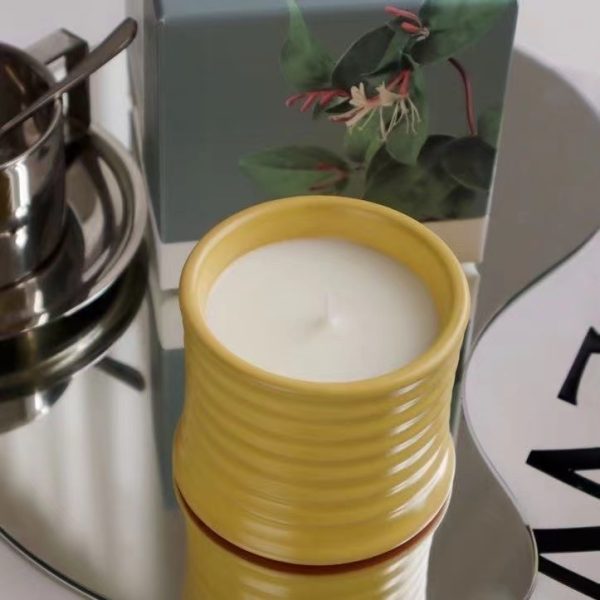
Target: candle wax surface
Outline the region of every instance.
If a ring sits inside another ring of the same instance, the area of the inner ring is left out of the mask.
[[[380,376],[406,365],[425,351],[432,343],[438,332],[438,318],[433,301],[424,283],[404,265],[374,250],[344,240],[329,238],[289,239],[261,247],[237,259],[220,274],[209,293],[204,312],[208,326],[218,340],[233,353],[250,363],[272,373],[296,379],[315,382],[348,382]]]

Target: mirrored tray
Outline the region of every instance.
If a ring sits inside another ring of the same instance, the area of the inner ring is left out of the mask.
[[[118,600],[163,600],[179,598],[185,562],[185,543],[182,518],[173,491],[169,461],[173,422],[182,402],[175,389],[172,395],[158,389],[156,361],[181,360],[182,350],[161,350],[148,301],[144,304],[130,327],[108,354],[113,370],[97,366],[77,376],[45,417],[0,437],[0,521],[4,538],[23,549],[51,573],[61,573],[82,593],[90,597]],[[477,600],[496,597],[508,600],[521,600],[528,595],[536,565],[532,540],[507,494],[496,481],[474,447],[467,429],[463,427],[458,444],[458,471],[453,502],[435,542],[430,573],[429,598],[443,600]],[[494,540],[494,560],[490,560],[490,540]]]
[[[57,400],[62,396],[72,377],[96,361],[101,359],[100,366],[111,369],[111,361],[101,357],[123,333],[138,311],[146,286],[147,262],[147,249],[142,245],[130,265],[109,290],[90,304],[68,317],[52,321],[47,324],[9,339],[0,339],[0,433],[12,430],[46,414]]]

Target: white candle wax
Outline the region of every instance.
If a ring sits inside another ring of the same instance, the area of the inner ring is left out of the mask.
[[[297,379],[316,382],[348,382],[382,375],[409,363],[430,346],[438,331],[438,319],[432,298],[423,282],[406,267],[389,257],[366,247],[342,240],[325,238],[287,240],[261,247],[237,259],[220,274],[210,291],[204,311],[208,326],[219,341],[232,352],[248,362],[269,372]]]

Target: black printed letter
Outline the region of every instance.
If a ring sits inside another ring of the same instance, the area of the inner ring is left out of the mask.
[[[558,397],[563,400],[577,406],[577,394],[580,382],[589,359],[592,354],[600,353],[600,335],[594,328],[590,328],[582,344],[559,393]]]
[[[600,527],[587,527],[585,528],[559,529],[540,529],[533,532],[537,543],[540,556],[539,567],[540,572],[570,588],[596,600],[600,600],[600,584],[555,563],[540,555],[551,553],[589,552],[600,551]]]
[[[564,483],[596,498],[600,499],[600,484],[581,475],[575,471],[600,469],[600,448],[591,448],[556,450],[532,450],[527,460],[527,464]]]

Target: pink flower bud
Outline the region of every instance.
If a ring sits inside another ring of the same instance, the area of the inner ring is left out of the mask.
[[[393,6],[386,6],[384,11],[395,17],[406,19],[412,21],[420,27],[422,26],[420,18],[414,13],[410,11],[402,9],[397,8]]]
[[[412,23],[406,22],[402,22],[400,26],[402,30],[410,34],[419,34],[422,32],[422,28]]]

